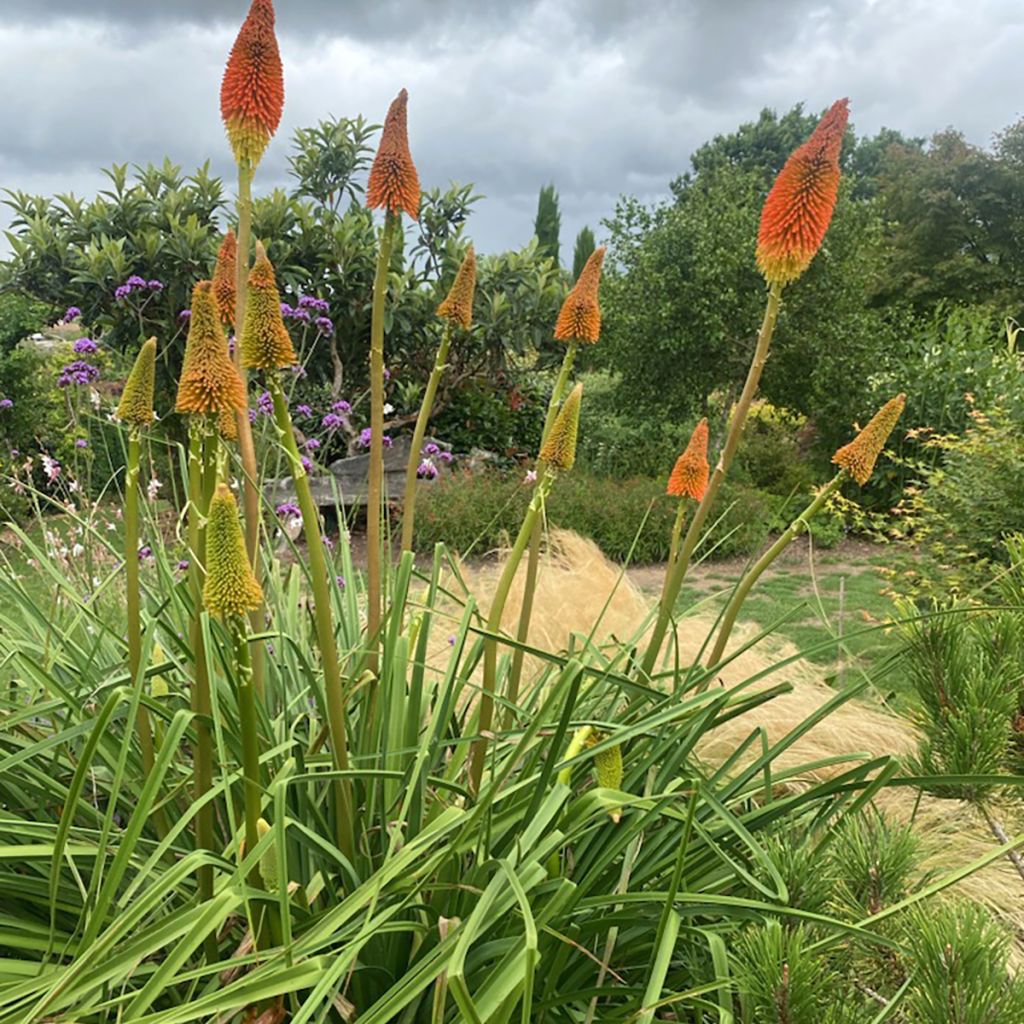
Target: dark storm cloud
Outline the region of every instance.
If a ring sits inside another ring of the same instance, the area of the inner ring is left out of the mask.
[[[1024,42],[1024,8],[1013,0],[789,0],[476,0],[276,0],[287,91],[284,123],[259,172],[260,188],[287,183],[288,140],[295,129],[331,114],[381,119],[398,87],[409,87],[411,146],[425,186],[471,181],[488,198],[477,206],[469,227],[482,248],[519,245],[529,238],[538,187],[553,180],[562,195],[564,251],[583,222],[596,227],[623,191],[658,199],[697,145],[770,107],[783,110],[802,100],[812,111],[848,94],[857,131],[874,132],[884,124],[924,136],[953,123],[979,144],[1020,115],[1018,55]],[[232,171],[216,104],[223,62],[249,2],[233,0],[1,0],[0,21],[0,186],[43,192],[96,189],[102,164],[158,162],[167,154],[188,170],[207,159],[227,177]]]

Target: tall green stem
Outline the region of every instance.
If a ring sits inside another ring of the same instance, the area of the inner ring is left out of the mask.
[[[367,510],[367,622],[368,666],[372,672],[377,672],[379,637],[382,612],[382,589],[381,532],[383,485],[384,316],[388,277],[396,229],[400,221],[398,216],[389,211],[386,215],[381,237],[373,289],[370,362],[371,408],[371,434]]]
[[[446,367],[452,332],[451,321],[446,321],[433,366],[419,411],[413,435],[406,472],[402,517],[401,549],[403,553],[412,550],[413,533],[418,470],[424,438],[441,377]]]
[[[141,664],[141,602],[139,572],[139,493],[140,441],[138,427],[132,426],[129,431],[124,502],[124,537],[128,642],[128,667],[133,686],[139,679]],[[148,778],[153,771],[155,756],[152,727],[147,709],[140,699],[136,717],[136,726],[141,754],[143,777]],[[166,831],[162,812],[153,818],[159,834],[163,835]]]
[[[241,363],[240,346],[238,342],[244,322],[251,242],[253,168],[246,159],[238,163],[237,235],[235,328],[236,338],[234,361],[245,384],[248,375]],[[261,579],[259,549],[261,513],[256,451],[247,408],[236,413],[239,453],[243,470],[243,500],[246,547],[249,560],[257,580]],[[253,652],[253,684],[258,695],[263,693],[264,649],[262,644],[255,644]],[[250,612],[250,627],[253,632],[259,632],[263,625],[264,611],[262,607]]]
[[[204,636],[201,623],[204,550],[203,520],[206,514],[203,504],[203,442],[205,430],[199,419],[194,417],[189,424],[188,482],[188,542],[190,561],[189,581],[192,606],[189,633],[190,646],[193,653],[194,677],[191,702],[196,733],[196,747],[193,759],[193,800],[199,800],[211,790],[213,777],[213,744],[210,729],[212,706]],[[207,802],[196,811],[195,828],[197,848],[215,853],[214,808],[212,802]],[[205,902],[213,898],[213,867],[209,863],[199,866],[197,877],[200,901]],[[217,940],[212,935],[207,937],[205,948],[208,961],[217,958]]]
[[[682,525],[684,521],[686,510],[686,498],[681,498],[672,530],[668,566],[671,567],[675,562],[678,554]],[[668,578],[668,574],[666,574],[666,581]]]
[[[781,286],[774,282],[770,287],[764,317],[759,331],[754,354],[740,398],[736,404],[726,441],[703,498],[699,504],[682,543],[675,563],[666,568],[667,575],[660,602],[658,616],[642,662],[643,673],[649,676],[653,670],[661,650],[668,624],[692,556],[719,489],[733,458],[743,432],[750,407],[757,391],[770,346],[781,304]]]
[[[528,561],[516,638],[520,645],[525,645],[528,639],[534,598],[539,568],[539,561],[543,527],[542,519],[538,516],[531,534]],[[550,399],[542,432],[541,445],[546,441],[558,412],[576,357],[578,342],[572,339],[568,344],[561,368]],[[524,649],[520,646],[513,651],[507,694],[508,701],[514,704],[518,696],[525,655]],[[543,472],[544,466],[538,461],[538,476]]]
[[[244,783],[244,825],[246,850],[252,852],[259,840],[258,822],[261,810],[261,785],[259,759],[259,740],[256,698],[252,684],[252,671],[247,632],[244,619],[236,615],[229,624],[236,667],[236,680],[239,720],[242,743],[242,762]],[[254,866],[249,878],[251,883],[262,887],[258,866]]]
[[[720,663],[740,609],[754,584],[775,559],[803,532],[809,528],[809,522],[825,503],[830,495],[838,488],[845,476],[845,472],[839,472],[815,497],[812,501],[745,574],[733,593],[724,613],[715,644],[708,661],[708,667],[712,668]]]
[[[313,497],[308,475],[302,463],[285,395],[277,373],[267,372],[266,383],[273,402],[275,427],[278,438],[290,460],[297,499],[301,510],[314,603],[315,624],[324,672],[324,683],[334,766],[339,771],[348,771],[346,711],[331,609],[331,592],[317,505]],[[342,778],[335,781],[334,788],[337,804],[336,831],[339,848],[351,859],[354,855],[352,804],[348,780]]]
[[[513,546],[506,561],[491,603],[491,607],[486,626],[489,635],[484,642],[484,668],[482,690],[479,705],[479,739],[474,742],[470,757],[470,791],[475,795],[479,790],[492,722],[497,670],[497,634],[501,627],[502,613],[519,564],[526,549],[551,485],[552,476],[546,468],[539,481]]]

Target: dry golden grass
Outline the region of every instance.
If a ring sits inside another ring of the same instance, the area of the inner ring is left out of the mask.
[[[606,559],[595,544],[568,530],[551,531],[548,551],[542,561],[528,643],[550,651],[565,651],[573,634],[592,635],[598,645],[633,639],[650,623],[651,603],[618,567]],[[735,686],[794,657],[751,688],[753,692],[785,682],[791,690],[718,728],[699,747],[699,755],[712,766],[723,762],[754,729],[763,729],[770,743],[780,740],[837,693],[821,680],[822,668],[800,658],[793,644],[770,636],[720,668],[719,685]],[[839,757],[846,760],[810,770],[803,776],[786,782],[796,787],[840,774],[855,762],[889,755],[908,756],[917,746],[918,735],[913,724],[866,700],[852,700],[838,707],[780,755],[776,768],[786,769]],[[883,789],[875,803],[894,822],[910,823],[923,841],[926,854],[923,870],[947,871],[958,868],[992,851],[995,840],[982,816],[966,802],[923,796],[908,788]],[[1007,859],[1001,858],[956,886],[960,893],[986,905],[1019,934],[1024,933],[1024,881]],[[682,664],[697,659],[714,619],[696,614],[680,624],[676,638]],[[464,573],[465,584],[485,610],[502,564]],[[514,635],[518,622],[524,573],[520,570],[503,617],[503,630]],[[755,636],[755,627],[740,623],[734,634],[734,648]],[[542,667],[527,658],[526,679]],[[1017,967],[1024,967],[1024,953],[1015,946]]]

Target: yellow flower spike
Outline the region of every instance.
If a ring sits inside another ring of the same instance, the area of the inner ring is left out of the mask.
[[[557,469],[568,470],[574,465],[577,442],[580,410],[583,387],[582,383],[578,383],[563,404],[552,426],[549,436],[541,448],[539,455],[540,460]]]
[[[127,379],[118,405],[117,416],[122,422],[138,427],[149,425],[154,419],[153,409],[155,377],[156,338],[150,338],[142,346]]]
[[[606,247],[602,246],[594,250],[581,272],[577,281],[564,302],[557,319],[554,335],[555,340],[572,341],[594,344],[600,339],[601,315],[598,294]]]
[[[230,490],[225,484],[220,484],[211,502],[206,532],[207,559],[206,566],[207,573],[203,593],[204,605],[210,613],[226,618],[243,615],[260,607],[263,597],[261,588],[253,573],[247,556],[236,503]]]
[[[279,873],[276,847],[272,844],[261,857],[259,863],[259,873],[268,891],[277,891],[279,884]],[[262,817],[257,820],[258,837],[261,841],[271,830],[271,825]]]
[[[229,228],[224,237],[219,250],[212,281],[214,293],[222,322],[227,325],[233,323],[235,315],[236,295],[237,240],[233,230]]]
[[[244,368],[267,370],[293,365],[297,360],[289,333],[283,322],[280,296],[277,288],[275,274],[262,243],[257,241],[255,262],[249,274],[245,316],[240,339],[241,360]]]
[[[217,428],[221,438],[225,441],[230,442],[234,442],[238,440],[238,434],[237,421],[233,412],[223,411],[218,414],[217,423]]]
[[[621,790],[624,775],[621,745],[615,745],[596,754],[594,761],[594,771],[597,785],[602,788]],[[617,824],[621,819],[621,811],[619,807],[613,806],[608,808],[608,814],[612,821]],[[608,738],[595,732],[588,738],[588,746],[593,747]]]
[[[877,459],[881,453],[904,408],[906,397],[902,392],[886,403],[860,432],[854,440],[837,451],[831,461],[846,470],[855,481],[862,486],[869,480]]]
[[[436,310],[437,315],[467,330],[471,329],[477,266],[474,247],[470,244],[449,293]]]
[[[230,357],[211,282],[207,280],[197,283],[193,289],[190,324],[177,396],[176,409],[179,413],[206,414],[241,411],[247,407],[247,396],[243,382]]]
[[[153,698],[163,698],[169,695],[170,689],[166,679],[163,675],[153,676],[150,682],[150,693]],[[154,643],[151,652],[151,663],[156,664],[166,660],[166,656],[162,648],[159,643]]]

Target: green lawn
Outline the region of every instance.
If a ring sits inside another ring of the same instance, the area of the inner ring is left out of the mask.
[[[881,695],[901,703],[906,699],[906,685],[899,667],[892,659],[900,644],[891,629],[877,628],[899,615],[879,569],[886,564],[885,548],[859,544],[845,544],[833,550],[815,551],[813,560],[791,554],[783,563],[769,569],[756,584],[742,610],[739,621],[766,628],[786,616],[776,631],[826,669],[826,677],[837,683],[841,675],[848,683],[867,672]],[[678,606],[679,615],[697,607],[702,614],[719,612],[745,566],[734,562],[699,566],[685,584]],[[842,647],[835,641],[842,636]]]

